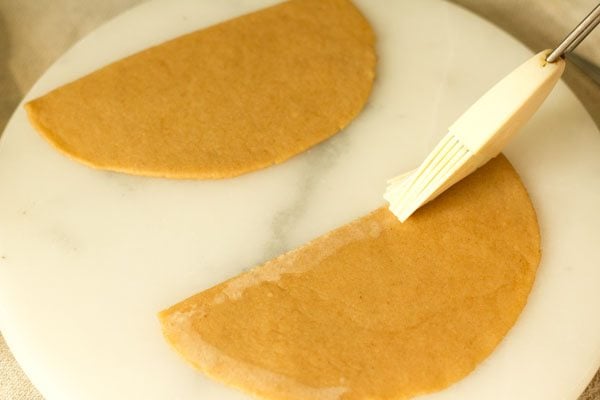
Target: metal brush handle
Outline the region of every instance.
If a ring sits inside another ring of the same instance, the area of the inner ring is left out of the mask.
[[[575,49],[600,22],[600,3],[575,27],[572,32],[567,35],[563,41],[550,53],[546,59],[547,62],[552,63],[556,61],[560,57],[562,57]]]

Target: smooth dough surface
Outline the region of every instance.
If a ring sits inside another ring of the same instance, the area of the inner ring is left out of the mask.
[[[224,178],[238,175],[284,161],[340,131],[362,110],[371,90],[375,69],[374,35],[367,21],[349,0],[291,0],[169,41],[116,62],[30,102],[25,106],[32,124],[57,148],[68,155],[93,167],[135,174],[175,178]]]
[[[421,209],[402,224],[384,207],[277,258],[171,307],[159,314],[165,338],[188,362],[215,379],[267,399],[407,399],[419,394],[440,390],[463,378],[491,353],[515,322],[527,300],[540,258],[540,237],[534,209],[516,172],[503,156],[499,156]]]

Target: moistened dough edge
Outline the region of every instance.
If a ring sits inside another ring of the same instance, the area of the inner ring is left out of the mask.
[[[492,352],[514,324],[526,303],[540,259],[540,236],[534,209],[518,176],[504,156],[499,156],[418,211],[406,223],[401,223],[384,207],[247,272],[189,298],[161,312],[159,317],[166,340],[192,365],[215,379],[267,399],[378,399],[399,400],[443,389],[467,375]]]
[[[371,90],[375,71],[374,35],[368,23],[356,7],[348,0],[292,0],[179,37],[115,62],[29,102],[25,106],[32,125],[61,152],[92,167],[134,174],[174,178],[227,178],[280,163],[339,132],[362,110]]]

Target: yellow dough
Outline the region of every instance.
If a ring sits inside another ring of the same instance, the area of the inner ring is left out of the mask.
[[[371,90],[375,69],[374,35],[367,21],[349,0],[293,0],[174,39],[116,62],[30,102],[25,106],[32,124],[57,148],[68,155],[93,167],[135,174],[175,178],[220,178],[231,177],[281,162],[332,136],[346,126],[362,109]]]
[[[442,389],[464,377],[491,353],[515,322],[527,300],[540,258],[540,238],[535,214],[525,189],[508,161],[501,155],[421,209],[403,225],[384,207],[290,252],[169,308],[159,315],[165,337],[186,360],[215,379],[266,399],[374,399],[399,400]]]

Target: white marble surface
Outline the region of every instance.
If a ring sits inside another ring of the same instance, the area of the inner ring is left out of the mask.
[[[447,3],[433,1],[385,3],[381,1],[358,1],[377,31],[380,60],[375,90],[364,113],[342,134],[280,166],[231,180],[212,182],[173,181],[135,177],[92,170],[68,160],[51,149],[27,124],[22,109],[16,113],[0,143],[0,193],[6,193],[0,213],[0,328],[30,377],[48,399],[187,398],[243,399],[247,397],[212,382],[188,368],[162,341],[155,315],[158,310],[379,206],[386,178],[416,165],[459,113],[496,80],[530,55],[523,46],[487,23]],[[600,136],[594,124],[573,95],[562,84],[507,154],[523,175],[539,213],[544,236],[544,262],[529,305],[506,341],[475,373],[449,390],[430,396],[437,399],[549,399],[576,398],[600,363],[600,321],[593,316],[600,297],[595,288],[600,275],[595,247],[600,217],[595,211],[600,197]],[[148,3],[122,16],[95,32],[60,59],[33,89],[29,98],[133,51],[181,33],[260,6],[256,1],[214,2],[181,1]],[[563,207],[573,207],[570,213],[557,212]]]

